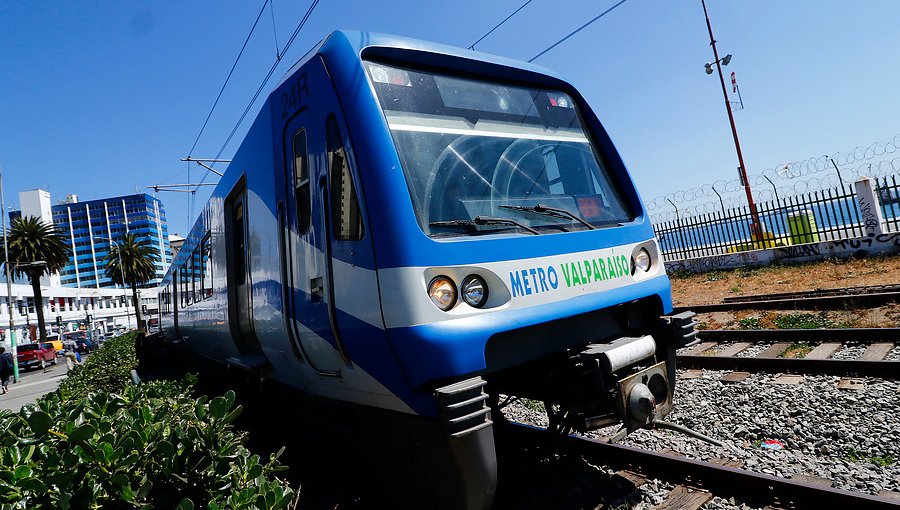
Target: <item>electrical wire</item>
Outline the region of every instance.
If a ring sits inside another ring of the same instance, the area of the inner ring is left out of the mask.
[[[313,1],[305,14],[298,24],[295,30],[279,55],[277,55],[275,61],[244,110],[223,144],[213,159],[219,159],[237,131],[243,121],[256,101],[284,56],[296,38],[299,33],[310,17],[318,4],[320,0],[313,0]],[[210,172],[207,170],[200,181],[200,184],[204,183]],[[199,186],[194,190],[198,190]]]
[[[272,21],[273,33],[274,40],[276,48],[276,58],[281,54],[280,49],[278,42],[277,30],[276,25],[274,13],[274,5],[273,0],[269,0],[270,12]]]
[[[474,42],[467,48],[470,50],[474,50],[475,46],[487,37],[519,12],[534,0],[527,0],[527,1],[496,25]]]
[[[529,64],[553,49],[579,32],[626,2],[628,0],[620,0],[620,1],[589,21],[567,35],[558,41],[528,60]]]
[[[192,156],[193,152],[209,121],[235,69],[237,64],[241,57],[265,9],[266,5],[271,0],[264,0],[263,4],[235,60],[206,118],[189,152],[188,157]]]

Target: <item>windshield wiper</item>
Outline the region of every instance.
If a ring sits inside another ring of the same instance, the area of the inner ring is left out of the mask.
[[[468,227],[482,225],[512,225],[523,229],[535,235],[540,235],[539,232],[512,219],[486,216],[477,216],[470,220],[462,220],[464,219],[455,220],[430,222],[429,226],[435,226],[439,227],[450,226],[464,226]]]
[[[580,223],[589,229],[594,230],[596,227],[574,214],[564,209],[555,208],[540,204],[532,206],[508,205],[499,205],[500,208],[530,212],[558,218],[563,218],[572,219]]]

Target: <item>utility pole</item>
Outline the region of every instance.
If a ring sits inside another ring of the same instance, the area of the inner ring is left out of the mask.
[[[13,368],[14,382],[19,382],[19,370],[17,356],[17,347],[14,330],[15,326],[13,317],[14,307],[12,301],[11,274],[10,269],[10,263],[8,251],[7,224],[6,220],[7,216],[3,194],[2,179],[2,166],[0,166],[0,214],[2,214],[3,237],[4,249],[4,262],[7,291],[7,300],[9,319],[9,329],[10,349],[13,362]]]
[[[731,129],[738,158],[740,175],[742,179],[752,219],[751,228],[751,235],[757,239],[761,239],[762,229],[757,210],[752,195],[749,181],[747,177],[746,168],[743,158],[738,135],[734,120],[731,104],[728,98],[727,91],[721,67],[721,62],[718,56],[716,42],[714,38],[710,20],[705,2],[705,0],[701,0],[709,33],[710,41],[714,54],[716,66],[720,80]]]

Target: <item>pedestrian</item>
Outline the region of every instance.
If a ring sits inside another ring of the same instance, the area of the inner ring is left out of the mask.
[[[8,386],[10,377],[13,375],[14,369],[14,363],[11,354],[6,351],[5,347],[0,346],[0,388],[2,388],[2,394],[8,393]]]
[[[74,365],[81,363],[77,359],[76,355],[70,348],[66,348],[64,355],[66,362],[67,369],[67,373],[73,369]]]

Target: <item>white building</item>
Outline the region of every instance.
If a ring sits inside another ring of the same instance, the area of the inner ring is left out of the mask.
[[[62,331],[73,331],[83,324],[90,329],[89,317],[96,332],[105,333],[120,327],[137,327],[131,290],[76,288],[56,286],[52,287],[42,285],[42,304],[45,320],[50,333],[58,332],[58,324],[62,324]],[[23,332],[33,325],[35,332],[38,323],[36,305],[31,286],[27,284],[12,284],[12,313],[17,342],[22,342]],[[140,303],[146,307],[143,311],[143,318],[148,321],[153,318],[158,318],[157,288],[138,289]],[[8,331],[10,322],[8,298],[3,291],[0,300],[0,334],[3,346],[9,347]],[[5,290],[5,281],[0,290]],[[28,340],[32,340],[30,332]]]

